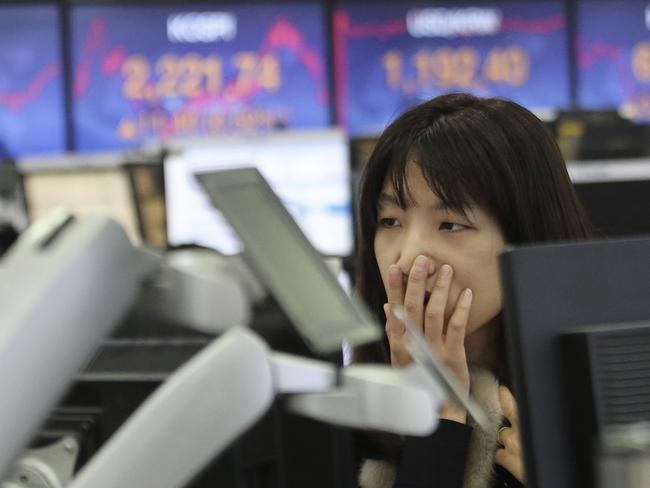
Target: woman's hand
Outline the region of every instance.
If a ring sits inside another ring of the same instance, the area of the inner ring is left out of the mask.
[[[469,391],[469,374],[464,343],[465,333],[472,300],[471,290],[467,289],[462,292],[451,316],[446,324],[444,315],[448,300],[453,271],[449,265],[443,265],[438,271],[429,300],[425,308],[425,300],[427,280],[433,265],[432,261],[424,256],[417,256],[405,287],[401,271],[397,265],[393,265],[389,268],[388,291],[387,289],[388,302],[384,307],[387,318],[386,331],[390,345],[391,365],[402,366],[409,364],[412,360],[406,348],[406,333],[404,324],[393,313],[394,308],[402,306],[412,322],[422,326],[422,331],[433,352],[443,361],[455,376],[465,391]],[[466,423],[466,412],[461,408],[450,404],[442,408],[440,417]]]
[[[504,386],[499,386],[499,399],[504,415],[510,424],[510,427],[503,427],[499,430],[498,441],[501,447],[497,450],[495,457],[495,462],[506,469],[523,484],[525,483],[525,477],[521,445],[521,441],[517,406],[516,401],[508,388]]]

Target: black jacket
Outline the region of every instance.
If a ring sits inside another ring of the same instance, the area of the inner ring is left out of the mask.
[[[393,488],[462,488],[470,438],[472,427],[448,420],[441,420],[436,431],[428,437],[407,437],[404,444],[397,468],[397,474]],[[501,466],[495,465],[495,478],[491,488],[523,488],[522,484]]]

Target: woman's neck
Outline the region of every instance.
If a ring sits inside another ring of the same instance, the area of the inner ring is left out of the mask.
[[[500,317],[497,317],[479,328],[465,339],[465,346],[467,359],[470,364],[474,364],[487,369],[494,374],[498,374],[498,352],[499,354],[498,338],[500,326]]]

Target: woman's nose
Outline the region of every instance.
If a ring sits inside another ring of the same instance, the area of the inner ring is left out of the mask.
[[[421,263],[426,265],[427,276],[431,275],[435,272],[436,266],[436,262],[433,257],[425,253],[417,253],[410,256],[405,256],[403,253],[397,264],[398,264],[403,274],[403,280],[406,282],[415,265],[417,260]]]

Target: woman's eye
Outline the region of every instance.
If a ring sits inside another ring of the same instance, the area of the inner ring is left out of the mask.
[[[452,232],[456,232],[467,229],[469,227],[468,226],[461,224],[449,222],[442,222],[440,225],[439,229],[442,230],[446,230]]]
[[[379,220],[379,224],[381,227],[390,228],[397,227],[399,226],[399,222],[397,219],[393,218],[382,218]]]

